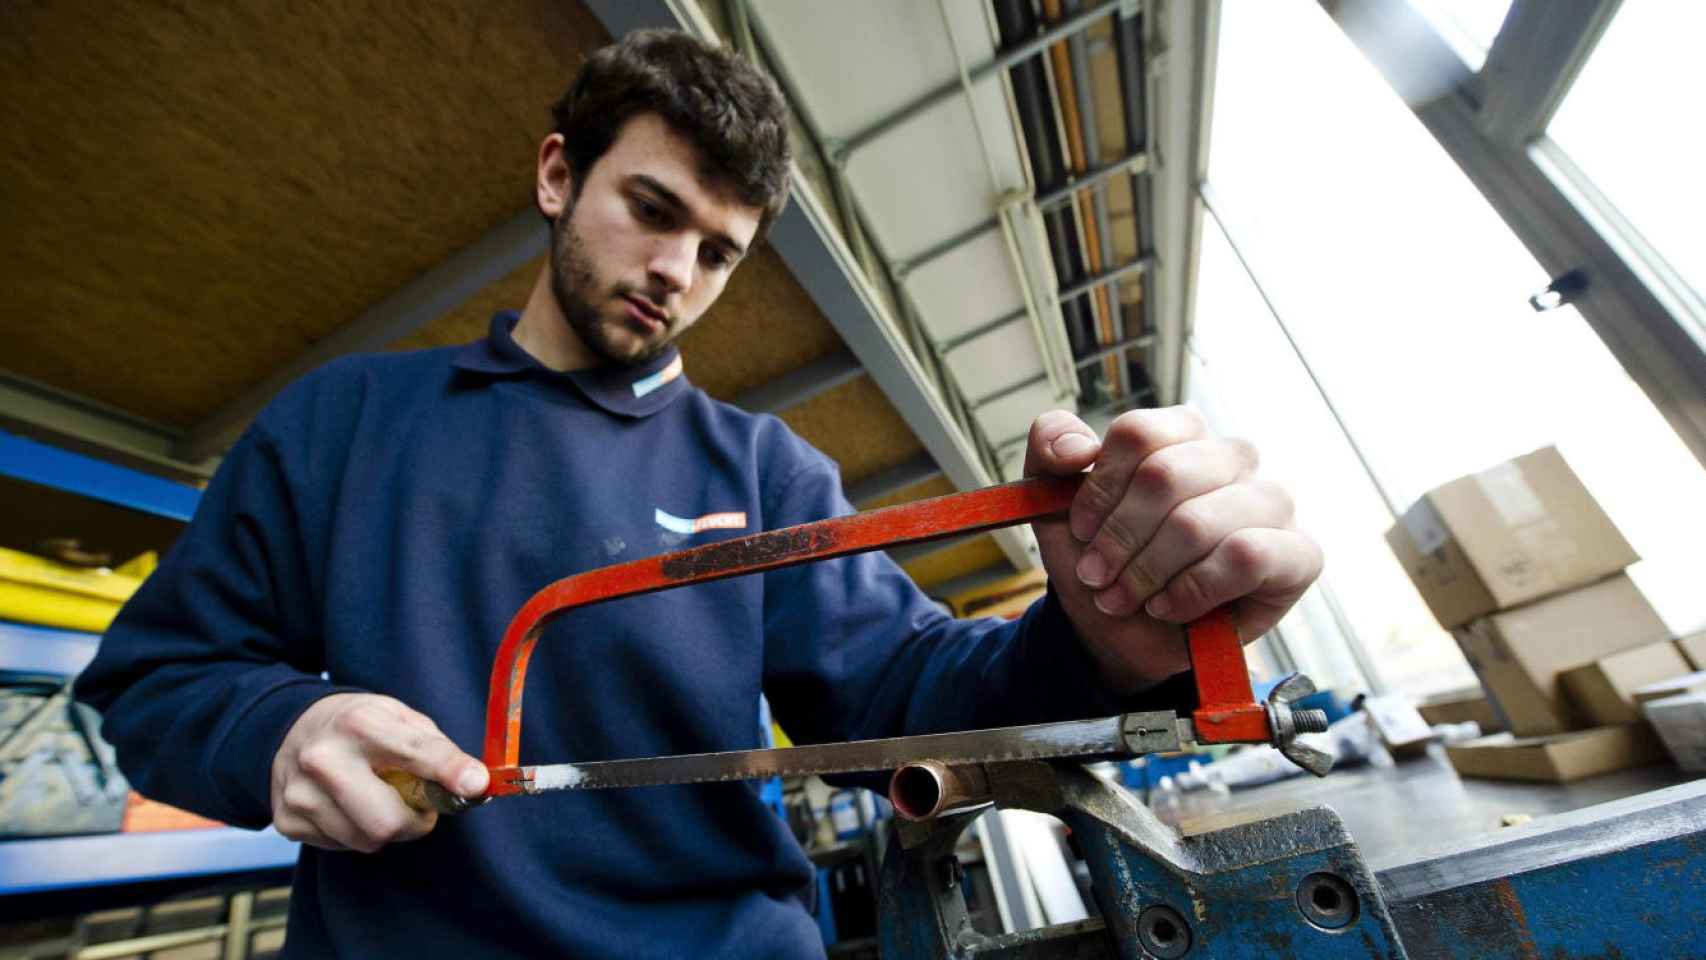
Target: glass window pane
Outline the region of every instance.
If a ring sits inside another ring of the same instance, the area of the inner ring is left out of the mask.
[[[1216,222],[1205,217],[1188,397],[1221,433],[1248,437],[1262,450],[1262,474],[1286,486],[1296,500],[1299,525],[1320,541],[1328,562],[1321,583],[1281,626],[1300,668],[1320,686],[1365,690],[1355,658],[1338,628],[1334,605],[1370,653],[1369,673],[1385,688],[1423,692],[1473,685],[1475,680],[1453,642],[1441,633],[1384,542],[1391,515]]]
[[[1693,112],[1706,85],[1706,58],[1699,53],[1700,38],[1706,34],[1706,3],[1623,3],[1573,83],[1548,128],[1548,135],[1698,296],[1706,296],[1706,240],[1702,240],[1701,225],[1706,219],[1706,184],[1699,169],[1706,160],[1706,127]]]
[[[1410,0],[1410,4],[1422,14],[1440,35],[1464,61],[1471,71],[1480,70],[1509,10],[1511,0]]]
[[[1670,626],[1680,632],[1706,626],[1706,591],[1698,591],[1698,544],[1706,541],[1706,475],[1573,308],[1533,313],[1525,298],[1547,282],[1542,270],[1439,146],[1316,3],[1239,3],[1224,5],[1209,174],[1227,224],[1400,509],[1433,486],[1549,444],[1558,445],[1645,560],[1630,571]],[[1371,654],[1382,663],[1414,663],[1404,647],[1424,635],[1447,651],[1450,639],[1410,602],[1395,601],[1375,555],[1386,548],[1380,541],[1345,559],[1329,551],[1337,594]],[[1213,318],[1204,313],[1199,335],[1209,337]]]

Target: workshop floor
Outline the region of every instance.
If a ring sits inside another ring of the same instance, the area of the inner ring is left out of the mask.
[[[1685,782],[1695,777],[1667,763],[1613,773],[1568,784],[1547,784],[1460,778],[1436,746],[1427,756],[1401,761],[1390,767],[1363,766],[1333,771],[1327,778],[1301,777],[1218,795],[1206,790],[1182,795],[1156,793],[1150,801],[1159,818],[1192,833],[1251,818],[1316,805],[1327,805],[1337,812],[1355,838],[1366,861],[1375,871],[1416,860],[1431,852],[1501,828],[1501,819],[1510,814],[1529,814],[1534,819]]]

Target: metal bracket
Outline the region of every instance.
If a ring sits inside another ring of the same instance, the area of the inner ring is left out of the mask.
[[[1122,716],[1121,733],[1125,746],[1135,757],[1151,753],[1177,751],[1194,736],[1194,730],[1188,719],[1182,718],[1170,711],[1129,712]]]

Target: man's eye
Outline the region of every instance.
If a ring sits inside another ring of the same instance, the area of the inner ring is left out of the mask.
[[[636,198],[633,203],[638,218],[649,223],[663,223],[666,219],[666,214],[660,207],[644,199]]]
[[[713,269],[725,269],[733,263],[733,257],[718,248],[706,248],[702,254],[701,259],[707,267]]]

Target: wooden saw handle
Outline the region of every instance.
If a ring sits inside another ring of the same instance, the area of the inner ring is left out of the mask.
[[[436,812],[442,814],[454,814],[463,812],[479,804],[453,793],[434,781],[422,779],[406,771],[394,768],[378,771],[379,776],[392,787],[409,807],[420,812]]]

